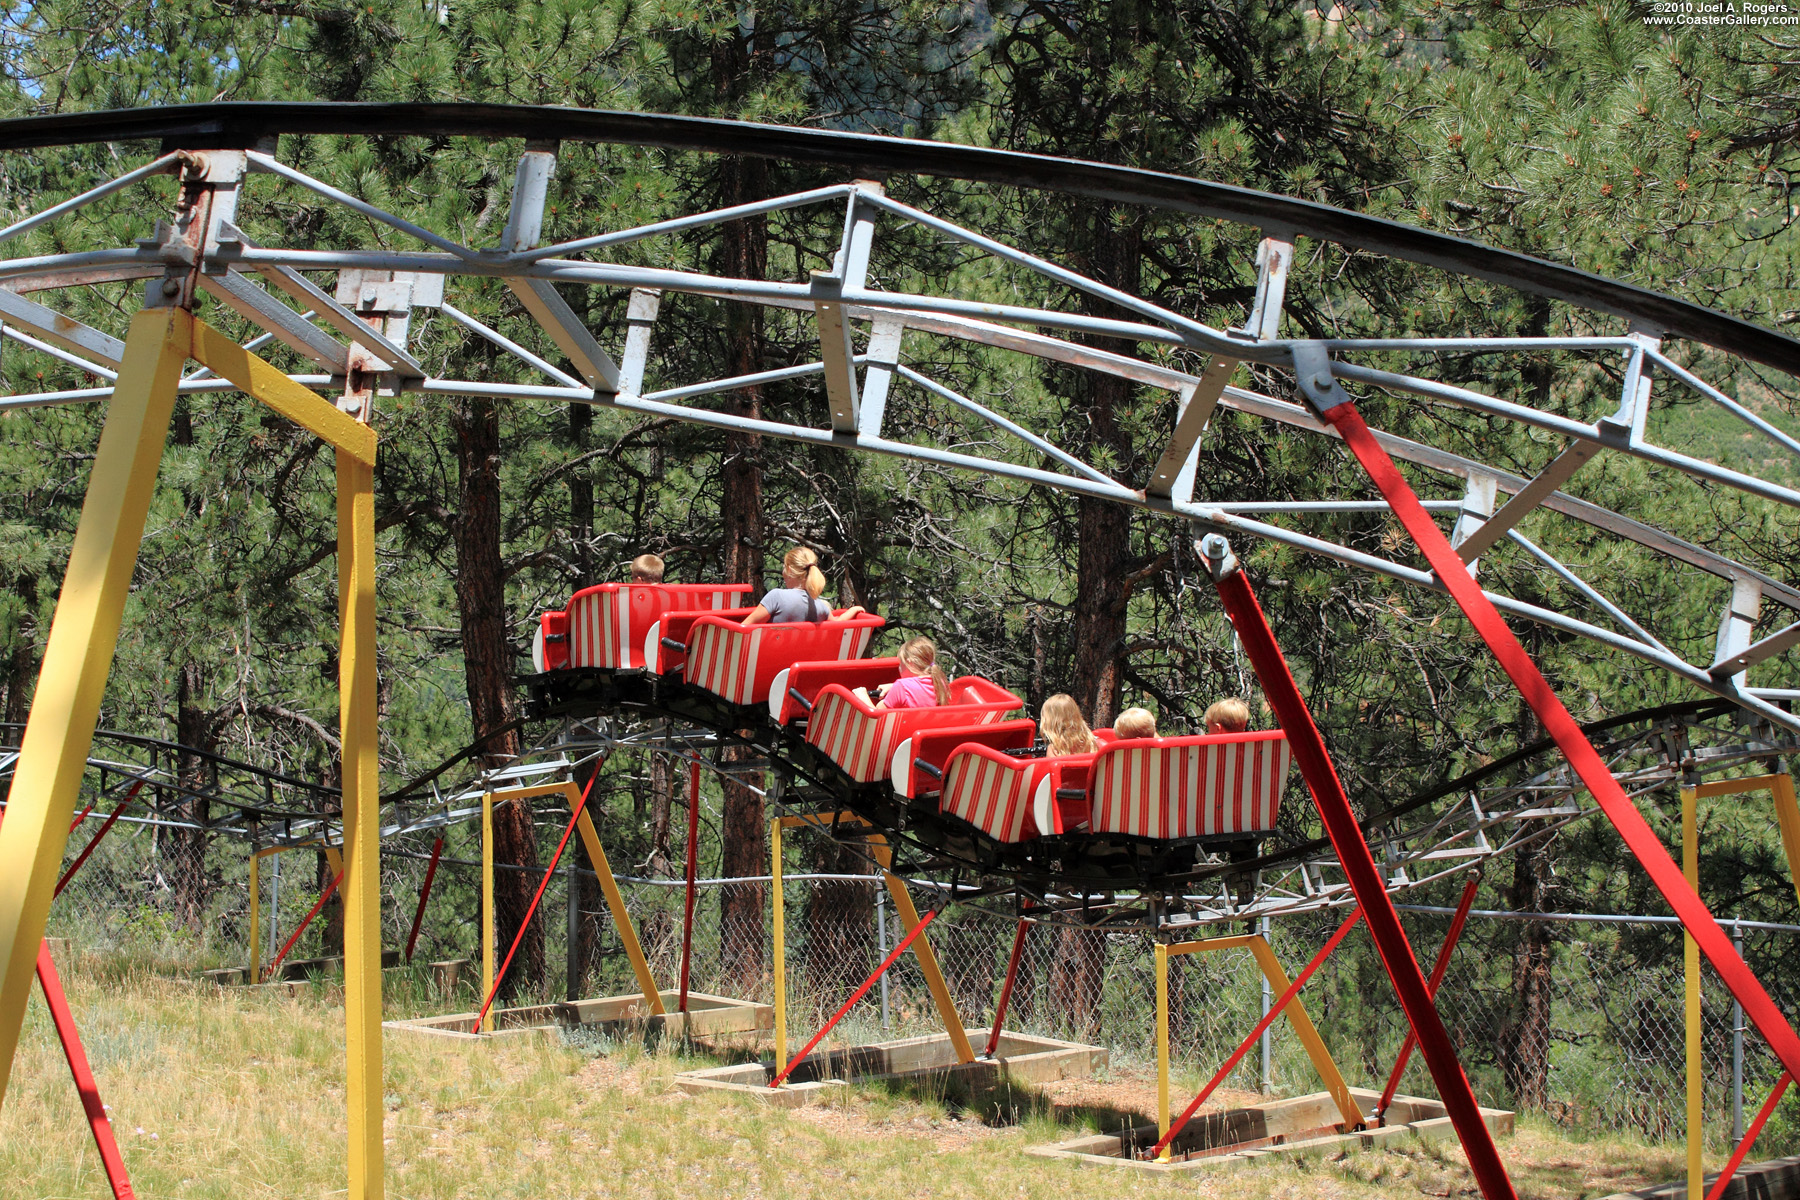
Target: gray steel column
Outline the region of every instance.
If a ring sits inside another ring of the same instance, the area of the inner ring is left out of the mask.
[[[566,976],[565,997],[568,1002],[573,1003],[580,998],[583,970],[580,952],[580,930],[581,916],[579,900],[580,888],[580,879],[571,854],[569,864],[564,870],[566,885],[566,937],[565,966]]]
[[[1261,1093],[1268,1096],[1272,1090],[1271,1034],[1266,1028],[1260,1038],[1261,1066]],[[1272,1001],[1270,983],[1264,975],[1261,987],[1261,1014],[1266,1017],[1270,1009]],[[1268,940],[1271,928],[1269,916],[1263,915],[1259,922],[1259,931],[1264,940]]]
[[[876,923],[879,959],[885,961],[888,951],[886,923],[885,889],[877,885],[876,890]],[[880,994],[881,1028],[885,1034],[889,1029],[889,974],[883,971],[880,981]]]
[[[1745,1131],[1743,1112],[1744,1016],[1741,1003],[1734,1001],[1732,1016],[1732,1138],[1734,1143],[1741,1140]],[[1741,926],[1734,920],[1732,933],[1734,947],[1741,958],[1742,952],[1742,937]]]

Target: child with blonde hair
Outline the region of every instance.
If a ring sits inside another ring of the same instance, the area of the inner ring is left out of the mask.
[[[1209,735],[1231,733],[1242,733],[1247,731],[1251,715],[1247,704],[1241,698],[1229,697],[1216,702],[1207,709],[1204,715],[1205,732]]]
[[[1046,756],[1056,756],[1093,753],[1101,748],[1085,720],[1076,701],[1067,693],[1058,693],[1046,699],[1040,710],[1039,724],[1046,741]]]
[[[1144,738],[1153,739],[1157,737],[1156,717],[1146,709],[1139,707],[1125,709],[1114,722],[1114,732],[1119,740],[1124,740]]]
[[[665,565],[663,559],[658,555],[647,553],[639,556],[632,561],[630,571],[632,584],[658,585],[663,582]]]
[[[759,603],[743,620],[743,624],[806,622],[816,623],[833,620],[846,620],[863,614],[862,606],[852,606],[840,614],[834,614],[830,603],[822,598],[826,583],[817,554],[809,548],[796,546],[783,559],[783,587],[768,591]]]
[[[902,645],[897,655],[903,672],[899,679],[881,688],[872,706],[878,711],[907,708],[922,708],[948,704],[950,700],[949,682],[944,670],[937,664],[935,644],[928,637],[916,636]]]

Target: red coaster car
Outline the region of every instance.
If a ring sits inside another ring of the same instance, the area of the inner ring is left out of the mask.
[[[927,730],[973,725],[990,725],[999,722],[1007,712],[1023,707],[1020,698],[988,680],[968,675],[950,682],[950,703],[933,707],[877,710],[839,683],[828,684],[819,691],[808,721],[807,741],[820,749],[858,783],[874,783],[888,778],[896,749],[905,740]],[[894,678],[898,677],[898,660],[894,660]]]
[[[1036,837],[1084,831],[1160,841],[1177,841],[1265,834],[1274,826],[1290,763],[1288,744],[1281,731],[1155,739],[1112,740],[1106,730],[1096,733],[1109,743],[1097,753],[1036,759],[1015,759],[982,745],[958,746],[946,759],[940,793],[940,811],[955,816],[1001,842],[1014,843]]]
[[[642,668],[646,665],[643,644],[644,634],[666,613],[676,611],[718,611],[730,609],[753,588],[746,584],[651,585],[609,583],[577,591],[564,611],[543,613],[534,641],[533,660],[538,673],[571,667]]]
[[[1292,759],[1285,733],[1276,731],[1119,741],[1097,753],[1089,771],[1090,831],[1159,841],[1262,834],[1273,831]]]
[[[727,614],[702,615],[689,622],[684,639],[668,631],[679,627],[674,617],[665,622],[662,671],[669,670],[667,641],[676,641],[683,646],[683,678],[737,705],[767,704],[776,676],[799,661],[847,661],[860,658],[886,620],[875,615],[823,622],[764,623],[747,627]]]

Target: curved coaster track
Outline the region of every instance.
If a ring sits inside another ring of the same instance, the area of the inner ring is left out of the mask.
[[[429,831],[478,819],[483,792],[579,777],[621,753],[664,754],[759,794],[786,815],[811,816],[809,826],[862,850],[860,827],[833,819],[851,813],[896,838],[895,870],[915,886],[1017,915],[1028,905],[1030,921],[1169,930],[1347,906],[1355,901],[1329,839],[1301,837],[1290,821],[1250,848],[1191,840],[1150,855],[1080,835],[1045,838],[1006,848],[938,809],[935,796],[900,797],[888,781],[862,785],[805,739],[803,730],[734,709],[703,689],[640,671],[572,670],[527,677],[533,706],[525,724],[545,731],[521,753],[473,765],[480,742],[383,797],[383,837]],[[1547,737],[1491,763],[1362,816],[1359,825],[1379,856],[1390,893],[1396,894],[1473,870],[1598,812],[1587,789]],[[132,798],[120,821],[244,840],[257,846],[341,844],[340,790],[163,740],[99,730],[84,793],[93,811]],[[1636,800],[1680,786],[1781,771],[1800,750],[1800,738],[1721,701],[1660,706],[1591,723],[1583,728],[1625,792]],[[10,786],[18,750],[0,747],[0,793]],[[20,725],[0,725],[0,737],[15,741]],[[749,756],[724,756],[727,747],[749,748]]]

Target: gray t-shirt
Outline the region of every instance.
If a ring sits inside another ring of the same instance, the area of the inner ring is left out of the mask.
[[[760,601],[761,606],[768,611],[770,623],[811,622],[820,622],[829,618],[832,610],[829,602],[822,598],[812,599],[803,588],[779,588],[767,592]]]

